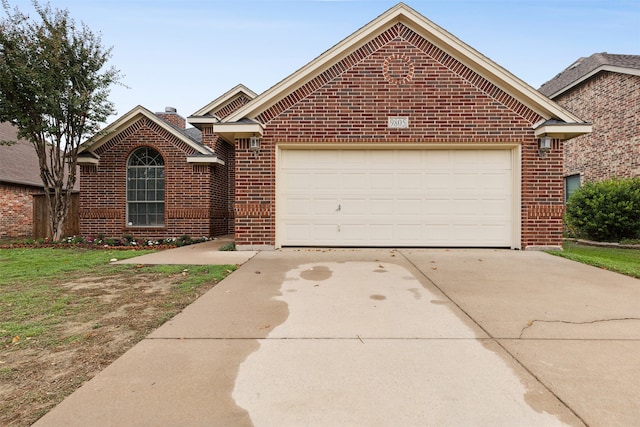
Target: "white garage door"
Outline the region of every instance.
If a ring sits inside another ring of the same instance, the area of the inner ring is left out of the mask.
[[[278,195],[278,236],[282,246],[476,247],[509,247],[513,245],[513,221],[514,203],[512,150],[300,150],[286,149],[281,151],[279,162]]]

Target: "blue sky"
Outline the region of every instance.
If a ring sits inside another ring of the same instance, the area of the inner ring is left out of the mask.
[[[166,106],[176,107],[181,115],[187,117],[240,82],[259,94],[274,85],[399,2],[394,0],[115,0],[50,0],[51,7],[69,10],[74,20],[84,22],[95,32],[101,33],[103,45],[114,47],[110,64],[121,70],[124,82],[129,88],[113,87],[111,95],[120,116],[139,104],[153,111],[163,111]],[[640,0],[405,0],[406,4],[536,88],[581,57],[600,52],[640,55]],[[8,0],[25,11],[30,11],[31,0]]]

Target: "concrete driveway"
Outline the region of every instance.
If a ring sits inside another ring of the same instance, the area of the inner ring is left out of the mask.
[[[36,426],[250,426],[540,426],[565,425],[619,426],[640,424],[640,281],[537,252],[478,250],[340,250],[292,249],[258,253],[229,277],[116,361],[41,419]]]

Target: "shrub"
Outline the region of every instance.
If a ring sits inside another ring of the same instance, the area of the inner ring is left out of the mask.
[[[236,250],[234,242],[230,242],[223,245],[219,248],[219,251],[234,251]]]
[[[568,201],[565,216],[565,221],[569,231],[576,236],[600,241],[615,242],[625,239],[635,239],[640,238],[640,177],[631,179],[613,179],[597,182],[587,183],[573,193]]]

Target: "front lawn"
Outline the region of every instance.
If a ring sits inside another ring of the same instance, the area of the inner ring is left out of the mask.
[[[99,250],[73,247],[65,249],[47,248],[0,249],[0,377],[0,425],[29,426],[64,398],[159,326],[168,320],[237,268],[233,265],[203,266],[176,266],[112,265],[109,260],[129,258],[151,252],[143,250]]]
[[[638,278],[640,278],[640,250],[615,248],[609,247],[601,247],[582,245],[574,242],[566,241],[563,245],[564,251],[550,251],[549,253],[579,262],[616,272]]]

